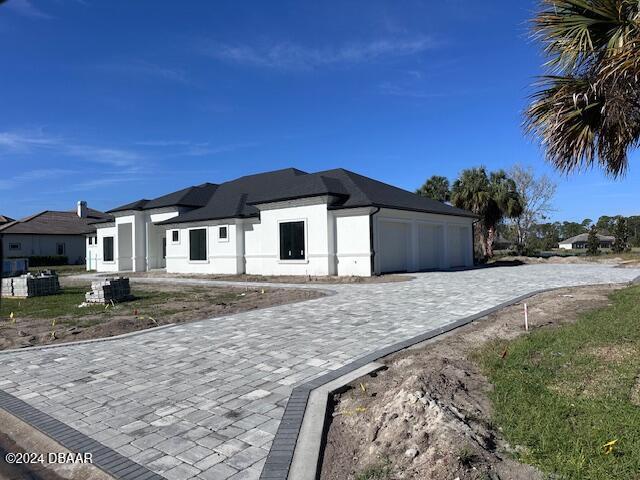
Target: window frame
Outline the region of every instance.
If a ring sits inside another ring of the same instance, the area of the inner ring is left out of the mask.
[[[217,227],[217,238],[218,242],[229,242],[229,226],[227,225],[220,225],[218,226]],[[225,229],[226,235],[225,237],[221,237],[220,232],[221,234],[222,229]]]
[[[180,237],[181,239],[180,230],[178,229],[173,229],[175,230],[170,230],[171,234],[171,244],[175,245],[180,244]],[[174,240],[174,235],[175,237],[177,233],[177,240]]]
[[[102,251],[102,259],[104,263],[115,264],[115,236],[104,236],[102,239],[103,246]],[[111,260],[107,259],[106,251],[105,250],[108,243],[111,243]],[[110,242],[106,241],[110,239]]]
[[[308,223],[306,218],[296,218],[294,219],[286,219],[278,220],[278,230],[277,228],[278,241],[277,245],[278,251],[277,255],[278,257],[278,263],[289,264],[305,264],[309,263],[308,242]],[[304,258],[300,259],[285,259],[281,258],[281,224],[292,223],[299,223],[303,223],[303,234],[304,254]]]
[[[188,263],[195,264],[204,264],[209,263],[209,228],[205,226],[203,227],[197,227],[189,228],[187,255],[188,255]],[[201,260],[199,259],[195,260],[191,258],[191,232],[197,230],[203,230],[205,233],[204,243],[205,245],[205,258]]]

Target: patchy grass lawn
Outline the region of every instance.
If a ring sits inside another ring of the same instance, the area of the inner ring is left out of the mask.
[[[197,287],[181,285],[164,285],[144,286],[136,285],[132,287],[133,300],[113,305],[95,305],[79,308],[91,286],[71,283],[64,286],[60,294],[22,299],[4,297],[0,303],[0,349],[17,348],[58,342],[102,338],[170,323],[175,323],[206,319],[245,311],[320,297],[322,293],[313,290],[273,289],[228,287]]]
[[[48,270],[52,270],[56,272],[61,277],[80,274],[88,273],[86,269],[86,265],[82,264],[83,265],[66,265],[50,266],[30,267],[30,271],[34,273],[40,271]]]
[[[538,330],[512,341],[495,341],[484,346],[477,354],[481,366],[495,387],[491,395],[495,410],[495,421],[511,444],[517,446],[521,461],[537,466],[544,471],[568,479],[596,480],[640,478],[640,286],[633,286],[611,294],[611,306],[583,314],[577,323],[562,327]],[[615,440],[612,450],[608,454],[604,445]]]
[[[84,302],[86,292],[91,290],[90,286],[68,286],[63,287],[60,294],[22,299],[9,297],[3,298],[0,307],[0,318],[7,319],[13,311],[15,318],[33,318],[44,319],[65,318],[60,323],[67,323],[71,320],[94,315],[106,317],[115,315],[124,311],[131,311],[138,310],[140,315],[149,315],[153,313],[172,313],[166,304],[169,299],[184,299],[188,296],[186,293],[162,291],[144,290],[136,289],[134,293],[134,300],[106,308],[105,305],[95,305],[79,308],[80,304]],[[230,293],[226,293],[222,296],[227,298]]]

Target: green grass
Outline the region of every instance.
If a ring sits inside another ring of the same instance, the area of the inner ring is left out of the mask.
[[[391,473],[390,461],[387,459],[382,463],[370,466],[356,475],[355,480],[386,480],[390,477]]]
[[[91,315],[109,316],[115,313],[133,312],[134,308],[138,310],[140,315],[152,314],[152,311],[166,303],[171,298],[181,297],[175,293],[140,290],[134,292],[136,298],[132,301],[117,304],[115,309],[111,307],[106,310],[104,305],[89,306],[84,308],[77,308],[85,299],[85,292],[90,291],[90,286],[83,287],[64,287],[59,295],[54,295],[22,299],[14,298],[3,298],[0,305],[0,319],[8,319],[12,311],[16,318],[28,318],[49,319],[67,317],[76,318]],[[163,313],[175,313],[166,308],[163,308]]]
[[[495,410],[494,422],[500,426],[509,444],[524,447],[520,459],[560,478],[585,480],[640,479],[640,408],[631,401],[640,369],[640,285],[615,292],[611,297],[612,306],[586,313],[573,325],[537,331],[509,342],[493,342],[476,351],[476,358],[495,387],[491,395]],[[605,455],[603,445],[612,440],[618,440],[613,452]],[[506,348],[508,353],[503,360],[500,355]]]

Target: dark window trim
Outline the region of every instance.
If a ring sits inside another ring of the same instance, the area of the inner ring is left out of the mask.
[[[207,246],[208,238],[208,228],[205,227],[201,228],[197,228],[189,229],[189,262],[206,262],[208,254],[208,244]],[[192,248],[193,232],[204,232],[204,251],[197,252],[204,255],[198,255],[198,257],[194,259],[194,252]]]
[[[114,236],[104,236],[103,239],[103,262],[115,262],[114,241]],[[110,243],[110,255],[107,255],[107,247]]]
[[[287,220],[278,222],[278,235],[279,261],[284,262],[307,262],[307,222],[302,218],[297,220]],[[302,239],[294,237],[296,234],[294,225],[302,225]],[[288,225],[290,230],[286,231]],[[283,237],[283,234],[289,237]],[[282,242],[288,242],[288,245],[284,243]],[[284,253],[288,251],[290,253]]]

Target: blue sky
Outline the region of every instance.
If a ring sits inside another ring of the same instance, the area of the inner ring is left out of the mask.
[[[640,214],[637,191],[640,184],[639,154],[632,153],[631,171],[623,180],[611,180],[597,171],[561,177],[544,162],[541,150],[523,134],[521,113],[542,63],[538,46],[528,38],[527,23],[537,2],[504,0],[382,1],[191,1],[177,2],[73,0],[9,0],[0,7],[0,213],[18,218],[45,209],[72,209],[78,199],[87,200],[92,208],[106,209],[143,197],[151,198],[195,183],[224,181],[246,174],[292,166],[311,172],[340,166],[412,190],[434,173],[454,178],[462,168],[483,164],[494,170],[521,163],[558,180],[554,218],[580,220],[606,214]]]

